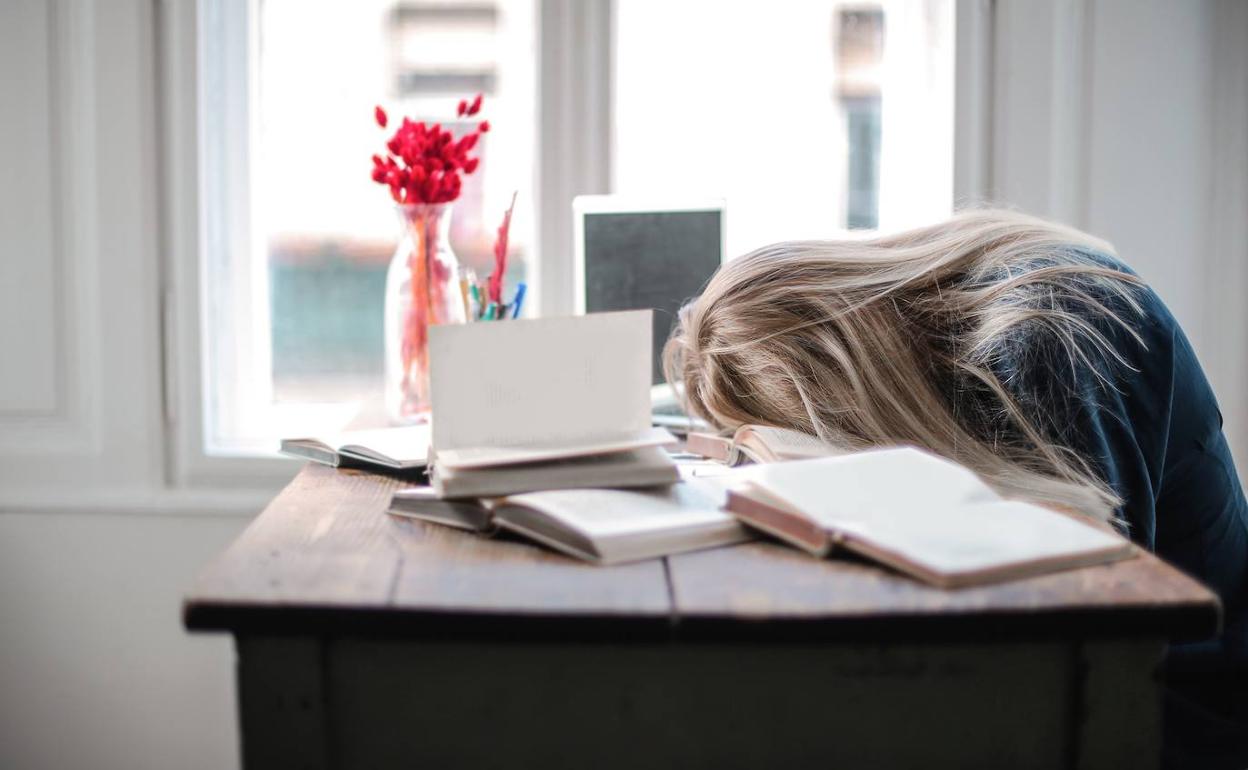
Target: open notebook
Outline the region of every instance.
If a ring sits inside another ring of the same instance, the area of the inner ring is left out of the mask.
[[[1121,536],[1068,515],[1030,504],[1001,498],[971,471],[957,464],[911,447],[868,451],[827,458],[758,466],[748,470],[728,493],[727,508],[745,522],[821,557],[839,546],[940,587],[954,587],[993,582],[1117,560],[1134,554],[1133,546]]]
[[[396,491],[388,512],[487,534],[505,529],[567,554],[596,563],[609,564],[647,559],[669,554],[736,543],[750,538],[748,531],[731,516],[722,511],[723,485],[708,481],[691,480],[654,490],[568,489],[527,493],[494,500],[468,501],[439,499],[428,486]]]
[[[285,454],[337,467],[377,467],[394,470],[418,470],[426,467],[430,438],[430,429],[428,425],[411,426],[346,432],[330,437],[289,438],[281,440],[280,451]]]
[[[435,492],[442,497],[495,496],[547,489],[578,487],[632,487],[671,484],[679,478],[673,462],[659,447],[676,441],[668,431],[650,426],[650,384],[651,310],[570,317],[431,327],[430,333],[433,470],[431,479]]]
[[[742,425],[731,436],[694,432],[688,435],[686,444],[688,451],[732,465],[740,465],[752,462],[763,463],[813,458],[841,454],[840,450],[816,437],[802,432],[784,428],[759,425]]]

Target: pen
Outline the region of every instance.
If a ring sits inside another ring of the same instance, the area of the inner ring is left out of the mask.
[[[474,310],[471,314],[474,320],[481,317],[481,312],[484,308],[484,304],[481,299],[477,284],[474,281],[470,286],[470,290]]]
[[[459,283],[465,315],[465,321],[474,321],[468,294],[468,281],[466,277],[461,277]]]
[[[517,287],[515,296],[512,303],[513,310],[511,317],[514,319],[519,318],[523,302],[526,292],[527,286],[525,282],[520,282]]]
[[[494,320],[497,308],[497,304],[493,302],[490,302],[487,308],[485,313],[484,320]]]

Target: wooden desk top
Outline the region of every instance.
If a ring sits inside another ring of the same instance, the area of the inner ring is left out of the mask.
[[[395,478],[310,464],[201,575],[183,603],[187,629],[259,633],[393,634],[438,637],[652,639],[918,641],[951,638],[988,641],[996,638],[1152,636],[1187,640],[1214,635],[1220,618],[1216,597],[1198,583],[1148,553],[1119,563],[989,586],[951,591],[934,589],[869,564],[843,559],[817,560],[788,547],[765,541],[614,567],[595,567],[518,540],[494,539],[384,514],[391,493],[404,482]]]

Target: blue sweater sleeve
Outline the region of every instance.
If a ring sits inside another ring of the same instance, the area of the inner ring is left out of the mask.
[[[1045,348],[1058,348],[1054,340],[1036,339],[1026,374],[1015,383],[1025,404],[1048,404],[1049,429],[1064,444],[1085,458],[1124,501],[1120,512],[1132,539],[1206,584],[1220,596],[1224,609],[1224,632],[1221,638],[1188,650],[1216,660],[1216,667],[1248,668],[1248,506],[1222,428],[1221,417],[1214,394],[1186,336],[1160,298],[1150,289],[1141,289],[1137,296],[1143,312],[1117,307],[1139,338],[1105,316],[1088,320],[1105,336],[1123,361],[1107,356],[1095,357],[1091,366],[1044,355]],[[1122,264],[1099,255],[1097,260],[1126,271]]]

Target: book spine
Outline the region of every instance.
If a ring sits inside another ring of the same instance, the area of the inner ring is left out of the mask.
[[[734,490],[729,490],[725,509],[737,516],[743,522],[769,533],[818,557],[826,556],[832,548],[833,541],[828,532],[807,518],[764,503]]]

